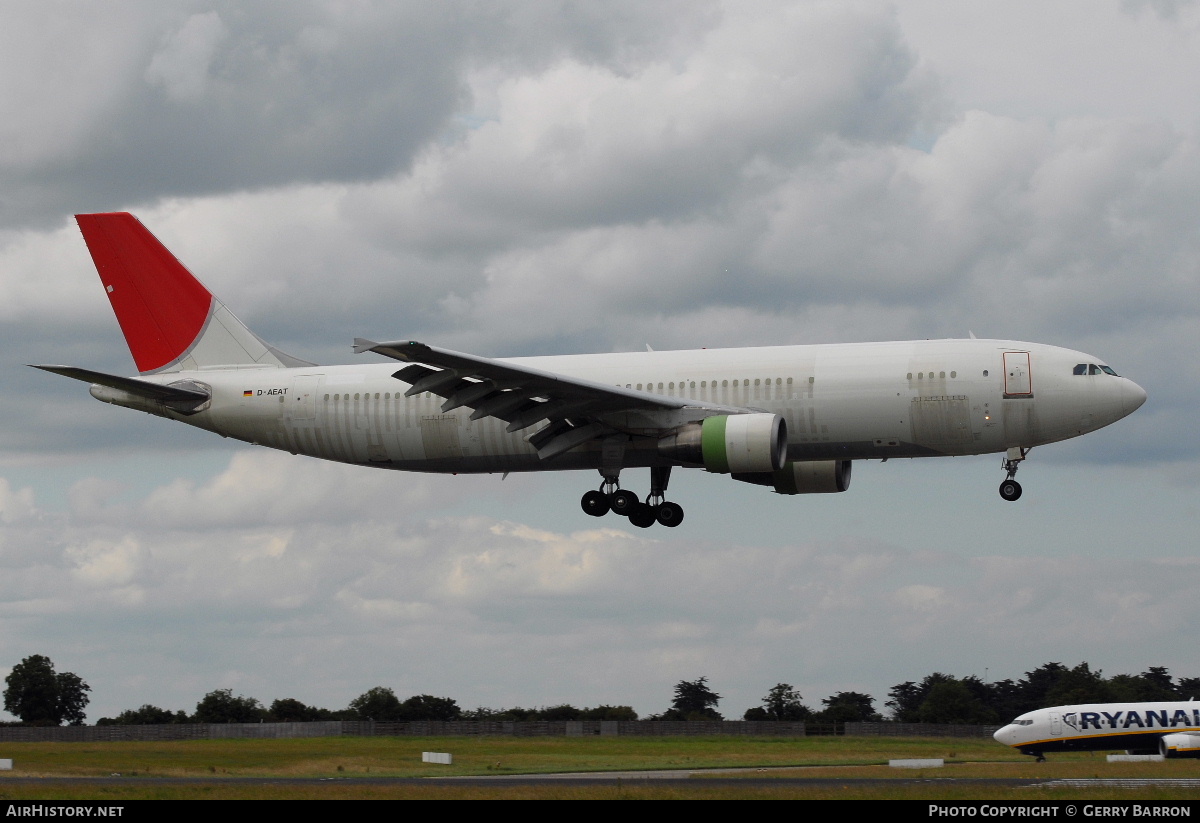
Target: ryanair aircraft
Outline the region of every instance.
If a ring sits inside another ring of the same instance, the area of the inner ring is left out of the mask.
[[[1200,757],[1200,702],[1199,701],[1093,704],[1045,708],[1023,714],[993,734],[997,741],[1044,761],[1044,752],[1124,750],[1131,754],[1161,754],[1165,757]]]
[[[1002,498],[1015,502],[1023,493],[1015,472],[1031,448],[1091,432],[1129,415],[1146,401],[1144,390],[1093,355],[1038,343],[969,339],[601,354],[495,359],[452,351],[410,339],[382,343],[356,338],[354,352],[370,352],[404,364],[317,365],[284,353],[253,334],[129,213],[77,215],[79,225],[140,374],[129,378],[71,366],[42,365],[37,368],[90,383],[93,397],[259,445],[341,462],[399,470],[452,473],[576,470],[599,471],[602,483],[582,496],[582,510],[593,517],[615,512],[639,527],[679,525],[684,509],[665,497],[673,467],[701,468],[786,494],[833,493],[848,489],[853,460],[1003,453]],[[627,468],[649,468],[651,487],[644,498],[620,486],[619,475]]]

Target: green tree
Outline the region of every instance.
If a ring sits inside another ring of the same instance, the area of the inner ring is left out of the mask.
[[[1056,705],[1047,701],[1047,694],[1068,671],[1067,667],[1058,662],[1050,662],[1026,673],[1025,677],[1019,682],[1023,704],[1018,714],[1045,706]]]
[[[893,721],[906,723],[919,722],[919,713],[923,697],[922,689],[918,684],[912,681],[906,681],[892,687],[889,691],[889,700],[885,702],[885,706],[891,710],[891,717]]]
[[[267,710],[267,718],[269,722],[308,722],[340,719],[339,712],[308,705],[294,698],[275,699]]]
[[[426,720],[449,721],[459,720],[463,714],[454,699],[437,697],[429,695],[417,695],[409,698],[400,704],[399,720]]]
[[[91,689],[80,677],[70,672],[56,673],[52,661],[43,655],[31,655],[15,666],[5,680],[4,709],[26,723],[37,725],[60,725],[64,720],[72,725],[82,725],[86,716],[84,710],[89,701],[88,693]]]
[[[934,685],[929,691],[919,711],[920,722],[950,724],[980,724],[996,722],[996,714],[973,692],[966,682],[960,680],[952,679]]]
[[[638,713],[630,706],[613,706],[602,704],[594,708],[583,708],[581,719],[588,720],[621,721],[634,721],[638,719]]]
[[[547,721],[570,721],[581,720],[583,712],[582,710],[569,704],[562,704],[554,706],[543,707],[537,711],[537,719]]]
[[[814,719],[825,723],[858,722],[869,722],[882,720],[881,715],[874,710],[873,704],[874,700],[870,695],[853,692],[839,692],[821,701],[827,707],[815,715]]]
[[[232,723],[256,723],[265,719],[265,710],[257,699],[241,696],[234,696],[231,689],[219,689],[208,693],[198,703],[193,718],[195,722],[219,724]]]
[[[1026,704],[1023,699],[1020,684],[1010,679],[1007,679],[986,684],[987,694],[986,702],[995,713],[999,722],[1006,722],[1015,718],[1026,711]]]
[[[771,689],[767,695],[762,699],[762,711],[765,716],[753,718],[746,715],[746,719],[760,719],[780,721],[800,721],[805,720],[812,716],[812,711],[802,703],[802,696],[790,684],[780,683]]]
[[[366,721],[370,720],[383,722],[388,721],[395,721],[403,719],[401,703],[391,688],[379,686],[371,689],[352,700],[348,707],[348,711],[354,719]]]
[[[1195,700],[1200,698],[1200,678],[1190,678],[1184,677],[1179,679],[1178,684],[1178,690],[1182,699]]]
[[[954,680],[953,676],[938,672],[934,672],[923,679],[919,684],[909,681],[894,686],[889,692],[890,699],[885,704],[891,711],[892,719],[898,722],[922,722],[920,718],[920,710],[931,689],[937,684]]]
[[[1103,678],[1101,671],[1092,672],[1085,661],[1075,667],[1062,672],[1059,678],[1045,694],[1046,705],[1068,705],[1111,702],[1114,698],[1112,690]]]
[[[721,696],[707,687],[707,677],[701,677],[695,681],[682,681],[677,684],[671,710],[664,714],[664,719],[704,720],[720,720],[724,718],[715,710]]]
[[[1144,684],[1143,696],[1144,701],[1167,701],[1180,699],[1180,692],[1167,668],[1163,667],[1151,667],[1139,676]]]
[[[140,708],[123,711],[115,718],[101,718],[96,721],[96,725],[155,725],[179,723],[187,723],[189,719],[184,711],[172,712],[150,704],[143,704]]]

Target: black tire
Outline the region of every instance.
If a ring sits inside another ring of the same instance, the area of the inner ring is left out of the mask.
[[[592,490],[584,494],[581,500],[581,507],[586,514],[596,517],[601,517],[608,513],[610,509],[608,497],[600,491]]]
[[[618,490],[609,497],[609,503],[612,511],[617,514],[624,516],[630,516],[641,503],[636,494],[628,490]]]
[[[684,517],[684,512],[681,506],[675,503],[669,502],[665,502],[658,507],[656,514],[657,522],[661,525],[667,527],[676,527],[681,523]]]
[[[1022,494],[1022,488],[1020,484],[1013,479],[1006,479],[1000,486],[999,491],[1000,495],[1004,500],[1012,502],[1018,500]]]
[[[641,528],[648,528],[656,522],[656,514],[654,508],[645,503],[638,503],[637,506],[629,516],[630,523],[635,526]]]

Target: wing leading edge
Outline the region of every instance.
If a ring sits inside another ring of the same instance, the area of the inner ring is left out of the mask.
[[[376,342],[359,338],[354,341],[354,353],[373,352],[410,364],[392,376],[410,385],[406,397],[428,391],[444,398],[443,413],[462,407],[472,408],[471,420],[491,416],[508,422],[507,432],[519,431],[546,420],[548,425],[528,438],[542,459],[548,459],[586,442],[615,433],[661,434],[684,424],[718,414],[744,414],[748,409],[719,406],[634,390],[427,345],[416,341]]]

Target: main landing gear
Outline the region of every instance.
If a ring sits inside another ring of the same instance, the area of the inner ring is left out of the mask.
[[[581,500],[581,507],[585,513],[598,518],[610,512],[628,517],[631,524],[640,528],[647,528],[656,523],[669,527],[679,526],[685,516],[681,506],[665,500],[665,493],[672,467],[653,467],[651,471],[651,491],[643,503],[634,492],[619,488],[618,473],[602,473],[603,482],[599,490],[593,490],[584,494]]]
[[[1020,462],[1024,460],[1029,450],[1019,447],[1015,447],[1008,450],[1002,465],[1007,473],[1007,478],[1000,484],[999,493],[1004,500],[1012,502],[1018,500],[1022,494],[1022,486],[1014,479]]]

